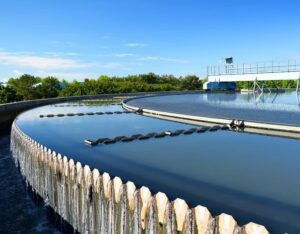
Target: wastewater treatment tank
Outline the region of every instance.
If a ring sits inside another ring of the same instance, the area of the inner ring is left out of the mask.
[[[126,100],[121,104],[97,102],[75,102],[44,106],[27,111],[17,117],[12,127],[11,150],[22,175],[35,192],[42,197],[61,219],[80,232],[138,233],[142,231],[150,232],[173,233],[180,231],[187,233],[204,233],[208,232],[227,233],[300,233],[300,190],[299,181],[300,111],[297,94],[293,92],[272,94],[208,93],[139,97]]]

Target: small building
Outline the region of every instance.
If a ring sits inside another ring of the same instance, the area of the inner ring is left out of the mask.
[[[205,82],[203,85],[203,89],[207,91],[214,90],[230,90],[232,91],[236,89],[236,83],[234,82]]]

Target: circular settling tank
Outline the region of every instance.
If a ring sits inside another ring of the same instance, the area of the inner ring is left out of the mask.
[[[213,129],[202,124],[195,125],[159,119],[134,112],[128,113],[120,105],[68,103],[57,105],[50,105],[30,110],[18,116],[15,123],[22,132],[42,145],[93,169],[109,173],[111,177],[120,177],[124,183],[131,180],[137,187],[148,186],[152,193],[161,192],[166,193],[170,201],[179,198],[184,199],[191,208],[199,205],[206,206],[214,216],[224,213],[231,214],[241,226],[250,222],[262,224],[272,233],[300,233],[300,199],[299,172],[300,158],[298,153],[300,144],[298,139],[243,132],[220,127]],[[204,93],[202,94],[159,96],[133,99],[126,102],[126,105],[137,108],[191,115],[284,124],[295,126],[300,124],[300,111],[295,93],[265,94],[261,95],[251,94],[222,93],[216,94]],[[86,140],[94,141],[96,145],[85,144]],[[129,138],[135,134],[135,139],[127,141],[123,138]],[[176,130],[180,134],[173,134]],[[147,136],[142,139],[140,135]],[[111,141],[101,140],[107,138]]]

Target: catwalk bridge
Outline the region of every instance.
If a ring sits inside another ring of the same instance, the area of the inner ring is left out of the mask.
[[[225,82],[239,82],[243,81],[249,82],[253,82],[253,91],[263,91],[265,81],[288,80],[297,80],[297,91],[299,90],[300,72],[300,61],[294,60],[296,61],[278,62],[261,63],[249,64],[228,64],[216,66],[208,66],[207,69],[208,82],[206,83],[204,88],[210,86],[208,85],[216,82],[220,83]]]

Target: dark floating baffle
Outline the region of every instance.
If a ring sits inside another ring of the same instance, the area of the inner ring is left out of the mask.
[[[175,130],[177,131],[170,132],[170,136],[177,136],[183,133],[185,131],[183,130]]]
[[[88,140],[84,140],[84,143],[90,145],[96,145],[97,143],[97,141],[93,141],[89,139]]]
[[[143,135],[138,138],[140,140],[145,140],[150,138],[150,135],[149,137],[146,133],[146,135]]]
[[[183,134],[188,135],[186,134],[191,134],[197,131],[197,128],[192,128],[190,129],[189,129],[183,132]]]
[[[62,114],[57,114],[57,117],[64,117],[66,115]]]
[[[228,130],[229,128],[229,126],[225,125],[223,125],[219,128],[222,130]]]
[[[166,136],[167,135],[166,132],[162,132],[157,134],[153,137],[157,138],[161,138]]]
[[[54,117],[54,115],[52,114],[48,114],[47,117]]]
[[[105,144],[111,144],[116,143],[116,140],[114,139],[109,139],[102,142]]]
[[[78,116],[83,116],[85,114],[83,113],[77,113]]]
[[[97,115],[103,115],[105,113],[101,112],[96,112]]]
[[[42,118],[45,116],[43,115],[38,116],[41,118]]]
[[[113,139],[116,141],[120,141],[125,138],[127,137],[125,136],[118,136]]]
[[[127,110],[122,113],[128,114],[133,112]]]
[[[68,113],[67,116],[74,116],[76,114],[70,113]]]
[[[105,112],[105,114],[109,114],[107,115],[113,114],[113,112]]]
[[[157,134],[155,133],[149,133],[144,135],[143,135],[138,138],[139,140],[143,140],[151,138],[155,136]]]
[[[141,136],[143,135],[141,134],[135,134],[131,136],[131,138],[136,139],[140,137]]]
[[[86,115],[94,115],[94,113],[93,112],[90,112],[86,113]]]
[[[183,130],[169,131],[165,131],[158,133],[153,133],[155,132],[144,134],[145,135],[139,134],[135,134],[131,136],[128,137],[124,136],[118,136],[114,138],[101,138],[95,141],[89,140],[85,140],[84,142],[89,145],[104,144],[112,144],[120,141],[124,142],[128,142],[133,141],[137,139],[140,140],[144,140],[152,138],[162,138],[166,136],[177,136],[181,134],[185,134],[186,135],[191,134],[197,132],[199,133],[204,132],[208,130],[211,131],[215,131],[219,129],[228,129],[228,126],[224,125],[217,125],[210,127],[190,128],[192,129]]]
[[[129,142],[134,140],[137,138],[130,137],[126,137],[121,140],[123,142]]]
[[[103,142],[111,139],[108,138],[100,138],[99,140],[98,138],[96,142],[99,144],[105,143]]]
[[[124,112],[120,111],[116,111],[113,113],[118,114],[122,114]]]
[[[218,125],[216,125],[214,126],[210,128],[209,127],[209,131],[216,131],[220,129],[221,127]]]
[[[198,133],[202,133],[207,131],[209,128],[207,127],[200,127],[202,128],[198,128],[197,131]]]
[[[157,134],[153,132],[151,133],[146,134],[150,137],[153,137]]]

